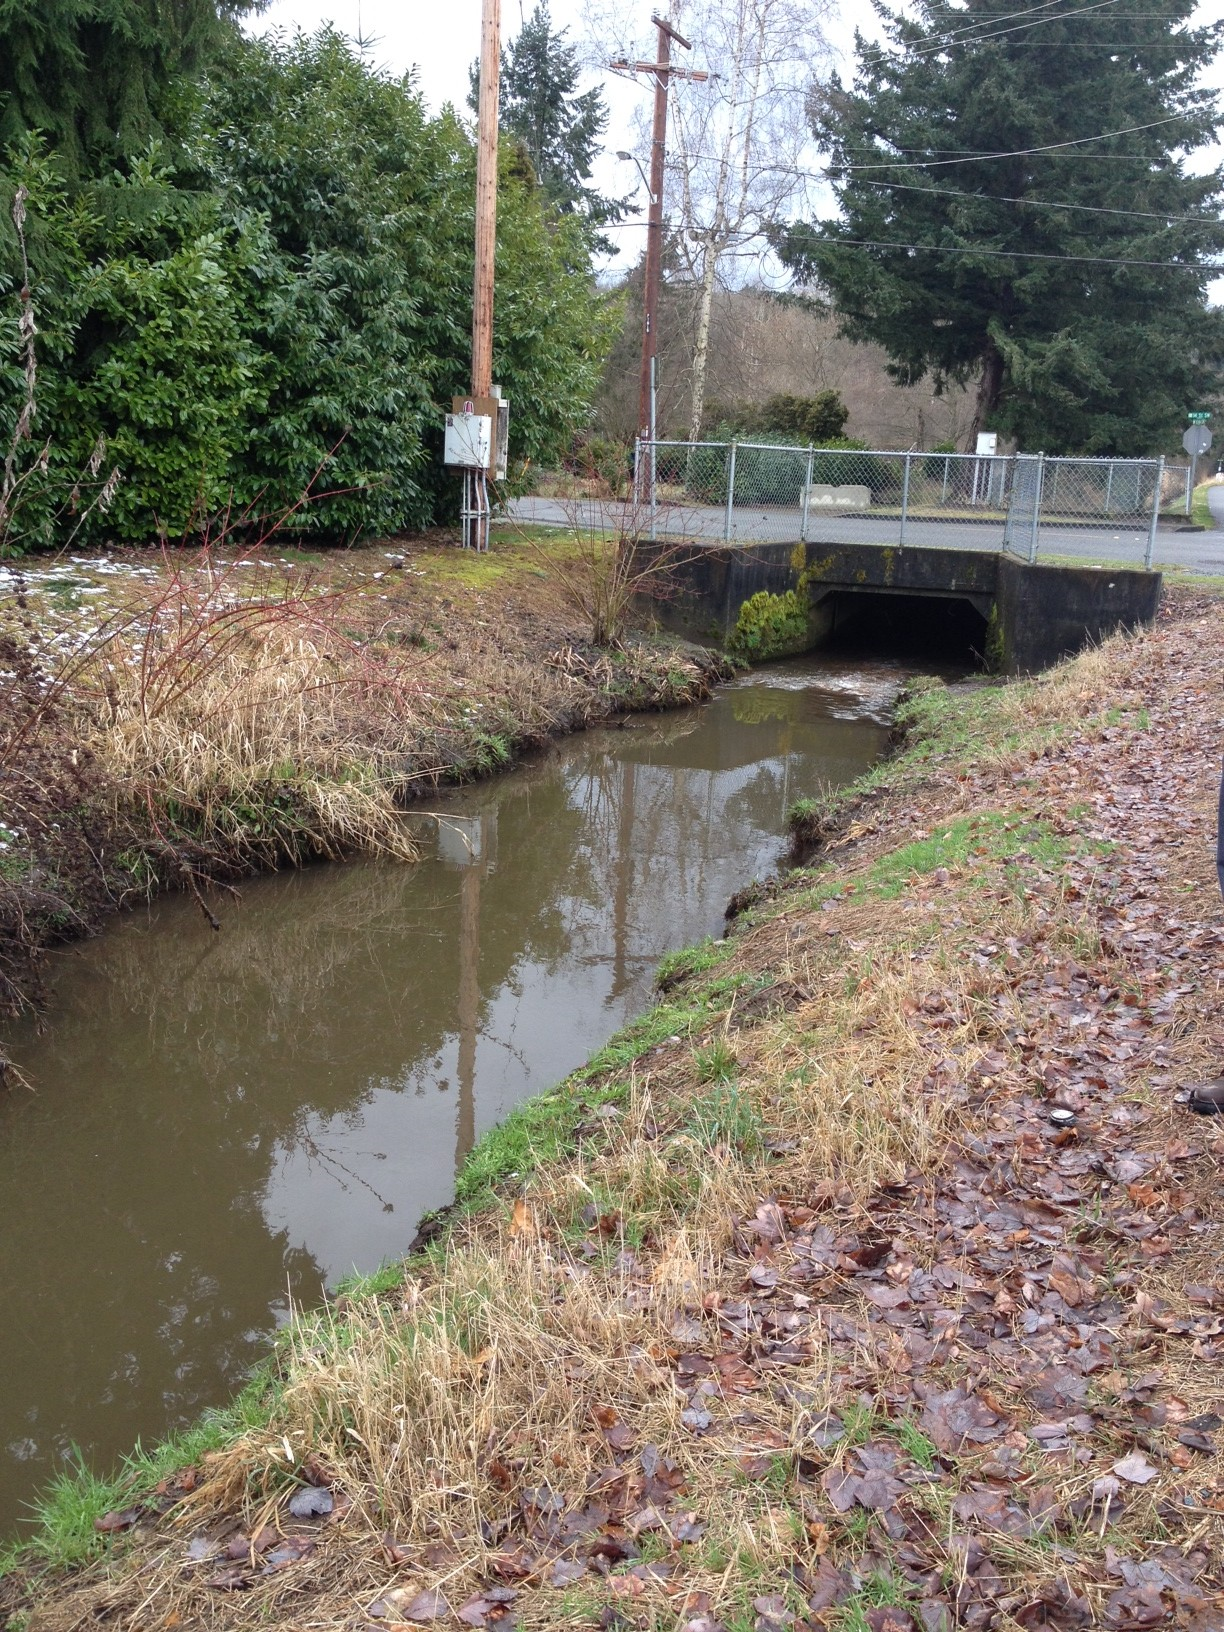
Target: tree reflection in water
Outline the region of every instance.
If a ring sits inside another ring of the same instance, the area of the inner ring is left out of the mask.
[[[727,896],[775,861],[791,799],[860,773],[883,749],[895,671],[834,677],[814,662],[728,688],[702,710],[633,720],[557,747],[498,781],[446,798],[428,826],[435,854],[414,868],[358,863],[254,881],[215,935],[190,903],[175,898],[62,955],[48,1027],[18,1027],[6,1040],[38,1090],[0,1103],[0,1293],[6,1313],[6,1386],[0,1399],[0,1530],[11,1529],[20,1505],[74,1440],[101,1461],[228,1396],[287,1307],[354,1268],[370,1269],[408,1244],[421,1211],[446,1203],[457,1161],[516,1101],[565,1075],[645,1005],[659,956],[718,928]]]

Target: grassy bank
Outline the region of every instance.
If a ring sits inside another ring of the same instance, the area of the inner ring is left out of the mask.
[[[771,1630],[1220,1625],[1224,1469],[1217,1412],[1223,1297],[1218,1275],[1220,1134],[1179,1107],[1177,1089],[1220,1069],[1222,924],[1210,853],[1217,780],[1224,603],[1181,592],[1153,632],[1114,641],[1030,683],[918,690],[908,702],[909,743],[851,796],[802,812],[810,863],[744,905],[730,935],[667,960],[663,1002],[561,1087],[517,1109],[471,1156],[448,1229],[415,1257],[296,1322],[236,1412],[111,1488],[66,1483],[52,1500],[36,1554],[5,1580],[12,1626],[380,1626],[386,1623]],[[59,1565],[92,1549],[105,1554],[68,1574]],[[294,1494],[329,1511],[296,1518]]]
[[[1207,494],[1215,483],[1213,478],[1196,484],[1191,495],[1191,508],[1188,516],[1185,509],[1184,497],[1168,506],[1162,511],[1162,518],[1173,522],[1184,521],[1207,531],[1215,531],[1216,523],[1210,511]]]
[[[703,697],[722,666],[715,656],[639,629],[614,650],[594,649],[572,593],[576,566],[590,547],[555,534],[500,538],[491,554],[466,556],[444,541],[322,555],[135,553],[0,570],[0,1014],[36,996],[38,954],[49,942],[93,930],[109,913],[165,887],[190,888],[210,915],[223,910],[210,887],[267,867],[360,851],[412,857],[402,809],[441,783],[487,775],[532,745],[631,708],[667,707]]]

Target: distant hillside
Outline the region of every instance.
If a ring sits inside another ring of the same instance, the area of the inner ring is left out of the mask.
[[[884,448],[930,447],[963,440],[972,416],[971,394],[959,388],[942,397],[933,397],[929,381],[914,387],[899,387],[888,378],[883,351],[839,338],[835,319],[782,303],[763,290],[721,291],[716,298],[711,339],[705,435],[713,435],[721,409],[759,403],[779,393],[807,396],[826,388],[836,388],[851,411],[845,434]],[[662,434],[687,437],[694,300],[683,286],[666,288],[660,326],[658,421]],[[608,434],[631,440],[636,430],[641,311],[636,279],[629,280],[625,325],[607,361],[596,404],[599,427]]]

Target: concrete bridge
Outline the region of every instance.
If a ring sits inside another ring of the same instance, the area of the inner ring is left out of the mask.
[[[1034,672],[1116,631],[1150,623],[1157,612],[1162,576],[1151,571],[1029,563],[995,551],[931,546],[908,549],[878,543],[736,544],[638,544],[642,566],[653,559],[661,570],[648,595],[661,623],[694,638],[716,640],[758,660],[815,650],[855,623],[866,633],[886,628],[899,638],[927,635],[932,642],[974,649],[988,668],[1003,673]]]

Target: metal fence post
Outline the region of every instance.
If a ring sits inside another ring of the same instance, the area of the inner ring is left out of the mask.
[[[1111,459],[1107,468],[1106,486],[1104,502],[1104,514],[1107,519],[1111,512],[1112,490],[1114,477],[1115,461]]]
[[[945,455],[945,460],[941,498],[941,502],[946,504],[948,496],[950,460],[950,456]]]
[[[1038,453],[1034,480],[1033,509],[1029,554],[1029,565],[1036,562],[1038,552],[1040,515],[1044,474],[1045,457],[1043,452]]]
[[[903,548],[905,544],[907,518],[908,514],[912,453],[907,451],[905,457],[903,480],[902,505],[900,523],[899,546]]]
[[[1192,455],[1186,469],[1185,510],[1185,516],[1190,517],[1192,513],[1192,498],[1194,483],[1193,477],[1196,460]]]
[[[633,491],[635,504],[641,504],[642,482],[642,453],[640,436],[635,436],[634,445],[633,480]]]
[[[724,530],[724,541],[729,543],[731,539],[732,525],[732,516],[735,488],[737,444],[733,439],[730,445],[730,455],[728,465],[728,478]]]
[[[1158,461],[1148,537],[1144,560],[1145,570],[1151,570],[1162,495],[1165,463],[1163,454]]]
[[[652,436],[650,444],[648,471],[650,498],[650,542],[656,541],[657,527],[657,446]]]
[[[800,541],[806,543],[807,526],[809,517],[810,493],[814,471],[814,445],[809,445],[807,458],[806,473],[803,491],[803,497],[800,533]]]

